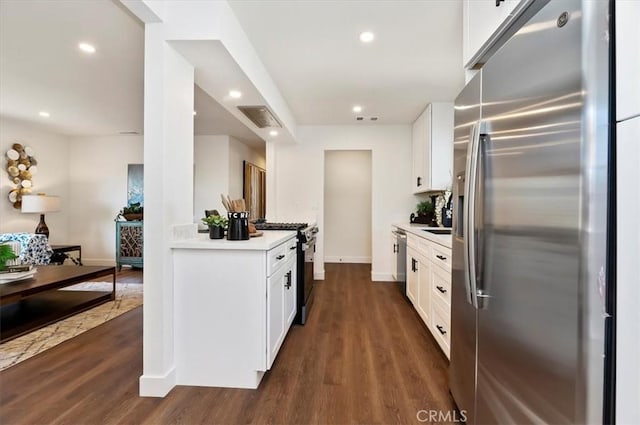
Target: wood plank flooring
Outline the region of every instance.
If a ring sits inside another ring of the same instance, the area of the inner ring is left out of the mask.
[[[138,397],[138,379],[142,372],[142,309],[138,308],[18,365],[0,373],[0,424],[224,424],[267,423],[288,424],[417,423],[416,414],[418,410],[452,411],[454,405],[447,388],[447,361],[416,314],[394,285],[387,283],[371,283],[369,265],[326,264],[326,281],[315,284],[316,300],[307,325],[292,327],[270,372],[266,374],[258,390],[249,390],[191,387],[177,387],[164,399]]]

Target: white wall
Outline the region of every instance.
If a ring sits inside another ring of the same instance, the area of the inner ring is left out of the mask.
[[[69,242],[69,186],[68,182],[69,158],[69,142],[65,136],[54,134],[27,123],[3,117],[0,121],[0,150],[3,158],[0,173],[0,233],[19,232],[33,232],[39,221],[39,214],[23,214],[18,210],[14,209],[8,198],[9,191],[15,187],[10,180],[6,172],[6,153],[13,143],[19,143],[23,145],[32,147],[37,161],[38,173],[33,176],[33,193],[45,193],[49,195],[55,195],[61,197],[61,211],[47,214],[46,222],[50,232],[50,242],[54,244],[63,244]]]
[[[324,188],[325,262],[366,263],[371,263],[371,238],[372,234],[371,221],[371,189],[372,185],[371,160],[371,150],[362,150],[360,151],[325,151]]]
[[[229,194],[232,199],[238,199],[243,198],[243,161],[248,161],[262,168],[266,168],[265,162],[266,162],[264,154],[250,148],[238,140],[232,137],[229,137]]]
[[[392,223],[406,222],[415,205],[415,198],[410,194],[411,180],[411,127],[407,125],[299,126],[298,131],[298,144],[268,146],[267,168],[274,178],[267,180],[271,183],[267,190],[267,206],[271,203],[269,220],[296,221],[317,221],[320,231],[317,246],[315,278],[324,279],[324,209],[323,205],[324,183],[324,150],[371,150],[372,154],[372,280],[392,280],[392,256],[388,251],[391,235],[390,230]],[[273,191],[273,185],[277,186],[277,191]]]
[[[195,136],[194,149],[194,222],[200,224],[205,209],[216,209],[222,214],[226,211],[222,204],[220,194],[227,194],[233,199],[243,198],[243,161],[248,161],[265,168],[265,158],[264,153],[252,149],[235,138],[224,135],[202,135]]]
[[[97,136],[95,137],[73,137],[69,139],[69,181],[70,193],[68,206],[70,223],[67,243],[81,244],[83,261],[87,265],[115,265],[115,227],[114,220],[119,210],[127,204],[127,190],[128,164],[143,164],[143,136]]]
[[[195,136],[194,141],[194,222],[200,224],[205,209],[216,209],[223,214],[225,210],[221,202],[220,194],[227,194],[229,186],[229,137],[221,135],[219,136]]]

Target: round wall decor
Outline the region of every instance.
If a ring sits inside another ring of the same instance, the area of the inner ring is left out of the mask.
[[[8,198],[15,209],[20,209],[23,195],[31,194],[33,187],[33,177],[37,172],[37,160],[35,159],[33,149],[27,146],[24,146],[18,143],[14,143],[10,149],[6,153],[7,162],[6,169],[9,180],[14,186],[8,193]]]

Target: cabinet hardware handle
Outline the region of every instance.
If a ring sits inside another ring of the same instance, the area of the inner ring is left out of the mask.
[[[421,183],[422,178],[421,177],[417,177],[417,185],[418,187],[422,185],[422,181]]]
[[[293,250],[297,249],[296,248],[296,246],[292,246],[288,249]]]
[[[397,253],[397,246],[395,243],[393,246],[393,253]]]
[[[443,327],[439,325],[436,325],[436,327],[441,334],[444,335],[447,333],[445,332],[447,331],[443,330]]]
[[[501,5],[499,4],[505,0],[495,0],[495,6],[498,7]]]
[[[443,293],[443,294],[447,292],[447,290],[440,286],[436,286],[436,288],[437,288],[439,292]]]
[[[280,260],[286,257],[285,256],[284,254],[280,254],[282,255],[278,255],[276,258],[276,260]]]
[[[447,257],[440,255],[436,255],[437,258],[444,261],[445,259],[446,261]]]
[[[286,277],[287,279],[284,286],[285,286],[286,289],[290,289],[291,285],[292,276],[292,272],[290,271],[286,273]]]
[[[417,266],[417,262],[416,260],[412,258],[412,271],[415,272],[418,270]]]

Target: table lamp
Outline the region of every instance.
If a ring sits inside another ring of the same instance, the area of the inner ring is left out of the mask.
[[[47,196],[43,194],[37,195],[26,195],[22,196],[22,204],[21,209],[22,213],[40,213],[40,220],[38,225],[35,230],[35,234],[45,234],[49,239],[49,230],[45,222],[45,213],[51,212],[60,211],[60,198],[56,196]]]

